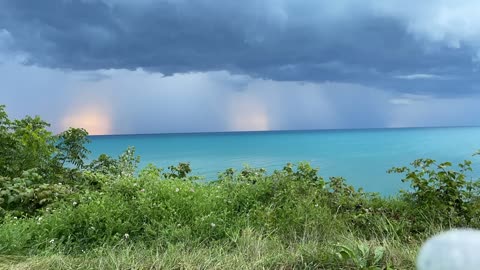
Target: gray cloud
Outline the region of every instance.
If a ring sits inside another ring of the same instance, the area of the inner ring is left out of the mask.
[[[72,70],[123,69],[134,70],[138,68],[167,75],[179,73],[218,71],[222,70],[268,80],[321,82],[328,81],[361,84],[366,86],[418,94],[425,93],[446,97],[476,93],[480,87],[475,61],[480,43],[480,20],[472,14],[480,5],[473,1],[396,1],[354,1],[272,0],[264,1],[164,0],[160,1],[92,0],[75,1],[63,0],[41,1],[17,0],[0,0],[0,27],[8,31],[15,49],[26,54],[30,64]],[[435,74],[440,77],[454,77],[458,80],[398,80],[406,74]],[[408,8],[415,4],[417,8]]]

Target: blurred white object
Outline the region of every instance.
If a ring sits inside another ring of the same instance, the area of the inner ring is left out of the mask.
[[[480,231],[471,229],[456,229],[450,231],[444,232],[431,238],[425,242],[420,251],[417,260],[417,270],[480,270]]]

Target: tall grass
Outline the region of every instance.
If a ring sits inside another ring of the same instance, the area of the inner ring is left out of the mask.
[[[274,237],[259,233],[250,228],[245,228],[241,233],[227,240],[218,242],[212,245],[191,245],[187,243],[180,243],[168,245],[164,247],[146,247],[141,244],[122,244],[114,246],[103,246],[79,254],[69,255],[58,253],[47,253],[34,256],[18,257],[1,257],[4,261],[3,268],[8,269],[384,269],[388,266],[392,269],[413,269],[416,246],[402,244],[398,242],[385,242],[381,240],[363,240],[350,236],[342,236],[342,244],[308,237],[291,242],[286,243]],[[373,251],[377,247],[385,248],[376,267],[370,264],[374,259]],[[346,258],[339,256],[344,250],[352,250],[354,256]],[[361,249],[366,247],[367,252],[362,253]]]

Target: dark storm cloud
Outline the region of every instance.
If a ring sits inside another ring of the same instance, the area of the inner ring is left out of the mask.
[[[0,0],[0,28],[9,33],[16,49],[27,54],[29,63],[47,67],[77,70],[90,70],[115,68],[130,69],[140,68],[164,74],[226,70],[233,73],[280,81],[309,81],[313,82],[332,81],[355,83],[405,92],[444,95],[468,94],[479,90],[480,84],[475,68],[476,45],[469,32],[459,29],[458,38],[450,28],[445,29],[427,20],[417,22],[415,11],[404,11],[403,7],[415,2],[386,1],[381,3],[373,1],[255,0],[158,0],[129,1],[125,0],[50,0],[42,1],[20,0]],[[435,2],[426,1],[417,8],[425,12],[435,11]],[[426,31],[431,23],[434,33]]]

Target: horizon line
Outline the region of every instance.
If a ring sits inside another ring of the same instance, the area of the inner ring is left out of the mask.
[[[88,135],[88,137],[101,137],[124,136],[143,136],[166,135],[195,135],[218,134],[230,134],[253,133],[264,133],[287,132],[317,132],[348,131],[385,130],[412,129],[425,129],[458,128],[476,128],[480,127],[480,126],[476,125],[464,125],[460,126],[428,126],[414,127],[416,126],[408,127],[381,127],[359,128],[337,128],[315,129],[294,129],[286,130],[288,129],[266,130],[237,131],[209,131],[187,132],[170,132],[148,133],[136,133],[106,134]]]

